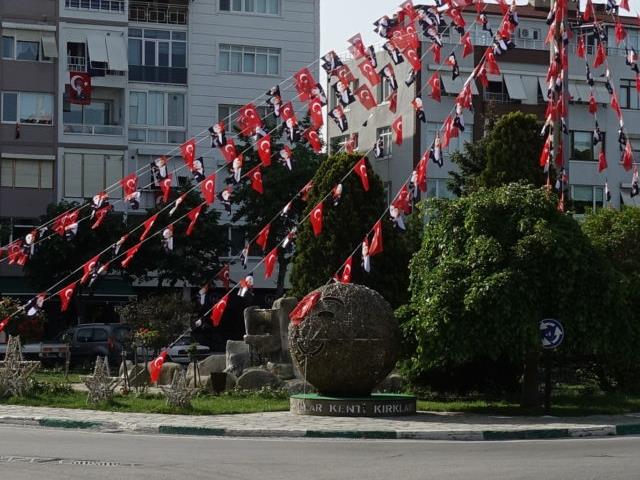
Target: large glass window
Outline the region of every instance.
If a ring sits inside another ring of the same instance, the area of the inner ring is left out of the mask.
[[[595,211],[598,209],[603,207],[604,203],[604,188],[599,186],[584,186],[574,185],[572,188],[572,200],[575,213],[580,214],[590,213]]]
[[[376,139],[382,139],[383,143],[383,157],[390,157],[392,154],[393,147],[392,132],[391,127],[385,127],[381,128],[378,128],[376,132]]]
[[[163,67],[186,68],[186,32],[173,32],[162,30],[133,28],[129,30],[128,48],[130,65],[138,65]]]
[[[32,61],[51,61],[44,53],[43,40],[40,32],[24,30],[17,31],[5,31],[5,35],[2,36],[2,58],[9,60]],[[54,49],[55,47],[55,38],[54,40]]]
[[[571,160],[576,160],[593,161],[597,160],[597,155],[593,143],[593,132],[589,131],[571,131]],[[604,131],[603,134],[603,141],[602,145],[604,146]]]
[[[270,15],[280,15],[280,0],[219,0],[219,10],[222,11],[234,12],[251,13]]]
[[[15,40],[14,37],[8,36],[2,36],[2,58],[7,59],[14,59],[14,44]]]
[[[40,42],[26,41],[22,41],[18,40],[16,47],[16,59],[20,60],[39,61],[39,56]]]
[[[640,102],[637,90],[636,89],[636,80],[629,80],[622,79],[620,82],[619,96],[620,96],[619,100],[621,108],[626,109],[640,109]]]
[[[53,189],[53,161],[39,160],[9,159],[2,159],[0,171],[0,186],[11,188]]]
[[[2,122],[7,123],[19,123],[43,125],[51,125],[53,122],[53,95],[49,94],[22,92],[2,92]]]
[[[218,67],[220,72],[268,75],[278,75],[280,72],[280,61],[281,49],[237,45],[221,44],[219,48],[219,54]]]
[[[64,158],[64,196],[70,198],[88,198],[112,185],[117,183],[123,177],[123,155],[117,155],[89,154],[71,153],[65,153]],[[112,198],[120,198],[120,193],[116,191],[109,194]]]
[[[186,124],[185,101],[184,94],[172,92],[159,92],[155,91],[143,92],[130,91],[129,100],[129,123],[133,126],[129,130],[129,140],[135,142],[164,143],[181,143],[185,141],[185,128]]]

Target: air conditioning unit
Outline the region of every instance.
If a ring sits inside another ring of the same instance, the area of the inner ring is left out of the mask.
[[[519,37],[525,39],[539,40],[539,30],[535,29],[524,28],[520,28],[519,31]]]

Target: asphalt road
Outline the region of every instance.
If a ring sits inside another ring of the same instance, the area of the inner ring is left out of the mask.
[[[640,438],[624,437],[597,439],[496,442],[439,442],[423,441],[240,439],[201,437],[112,434],[0,426],[0,479],[22,480],[175,479],[275,480],[352,479],[374,480],[483,479],[517,479],[608,480],[640,478]]]

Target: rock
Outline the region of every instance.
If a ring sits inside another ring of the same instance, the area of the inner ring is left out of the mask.
[[[147,364],[142,363],[135,365],[127,360],[127,367],[129,379],[129,383],[130,387],[135,387],[148,386],[150,381],[150,377],[147,368]],[[120,376],[122,376],[124,372],[122,365],[121,364],[120,372]]]
[[[293,395],[307,393],[314,393],[315,391],[314,387],[310,384],[300,379],[294,379],[285,382],[284,387],[287,391],[289,395]]]
[[[258,390],[264,387],[268,387],[277,388],[281,386],[282,382],[277,376],[272,373],[260,368],[250,368],[252,369],[247,369],[237,381],[237,388],[244,390]]]
[[[399,393],[403,391],[406,383],[405,379],[400,374],[396,373],[391,373],[381,382],[375,387],[374,391],[381,392]]]
[[[290,363],[290,356],[288,350],[288,334],[289,314],[297,304],[297,300],[292,297],[284,297],[275,301],[271,309],[260,309],[254,306],[246,308],[243,313],[245,326],[245,332],[244,341],[251,346],[251,353],[260,361],[271,361],[277,363]]]
[[[199,362],[198,363],[198,370],[200,378],[200,383],[204,382],[205,377],[209,377],[212,372],[224,372],[226,365],[226,355],[222,354],[218,354],[216,355],[212,355]],[[194,374],[193,363],[189,363],[186,372],[188,384],[190,386],[194,386],[194,382],[193,380]]]
[[[226,381],[225,390],[227,391],[232,390],[236,387],[237,379],[232,373],[228,373],[224,372],[226,376]],[[212,390],[211,379],[211,374],[206,377],[201,379],[202,383],[201,387],[209,392],[213,391]]]
[[[157,385],[169,385],[172,383],[174,375],[182,370],[182,366],[180,364],[171,362],[165,362],[162,366],[161,372],[158,380]]]
[[[250,365],[250,356],[249,345],[248,345],[242,341],[236,341],[228,340],[226,346],[226,366],[224,371],[228,373],[233,373],[237,378],[241,375],[244,369],[248,368]]]
[[[320,298],[298,325],[289,324],[289,343],[291,356],[298,371],[304,371],[306,378],[321,394],[329,396],[365,396],[370,394],[373,388],[385,378],[395,365],[399,350],[400,329],[390,305],[380,294],[364,286],[351,284],[334,283],[319,288]]]
[[[277,376],[282,380],[289,380],[295,378],[294,369],[292,364],[288,363],[273,363],[269,362],[267,365],[267,370]]]
[[[129,360],[126,360],[126,364],[128,373],[130,373],[133,366],[133,362]],[[125,362],[122,362],[119,367],[119,375],[121,378],[124,374],[124,368]]]

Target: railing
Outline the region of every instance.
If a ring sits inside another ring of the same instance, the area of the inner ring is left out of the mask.
[[[64,133],[67,134],[99,135],[116,136],[124,136],[124,129],[122,126],[102,125],[94,125],[72,124],[64,124]]]
[[[512,102],[508,94],[503,92],[492,92],[484,91],[484,101],[491,101],[499,103],[508,103]]]
[[[129,81],[135,81],[164,83],[181,84],[187,84],[187,68],[167,67],[146,66],[136,65],[129,65]]]
[[[65,9],[84,10],[99,11],[117,13],[125,13],[125,0],[65,0]]]
[[[129,4],[129,21],[136,22],[163,24],[186,25],[188,22],[188,9],[187,5],[156,3],[145,1],[138,1],[132,0]]]
[[[168,144],[181,144],[185,142],[186,138],[186,134],[184,129],[179,127],[176,129],[161,128],[141,127],[130,127],[128,131],[129,133],[129,142]]]
[[[89,71],[92,75],[101,76],[123,76],[127,73],[123,71],[109,70],[105,63],[92,63],[92,65],[88,66],[86,57],[78,56],[67,56],[67,70],[75,72],[85,72]],[[100,65],[102,66],[95,66]]]
[[[67,56],[67,63],[68,71],[86,72],[87,64],[86,57],[82,56]]]

